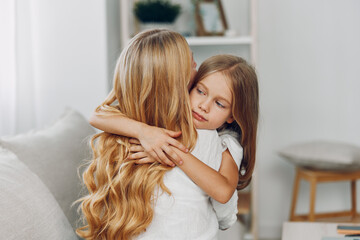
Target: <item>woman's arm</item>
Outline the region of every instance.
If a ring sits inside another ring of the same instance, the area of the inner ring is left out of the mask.
[[[181,159],[170,146],[171,146],[185,152],[188,151],[184,145],[173,138],[180,137],[181,132],[176,132],[161,128],[153,127],[141,122],[139,122],[122,115],[107,115],[94,112],[89,121],[92,126],[106,132],[138,139],[145,150],[152,157],[152,161],[156,160],[165,165],[173,166],[182,164]]]

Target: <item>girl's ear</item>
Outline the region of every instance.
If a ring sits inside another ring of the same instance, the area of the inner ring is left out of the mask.
[[[230,122],[231,124],[234,120],[233,116],[231,116],[225,121],[230,124]]]

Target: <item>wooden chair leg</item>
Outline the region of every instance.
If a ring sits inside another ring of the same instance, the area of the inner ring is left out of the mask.
[[[300,178],[299,173],[299,169],[296,170],[296,175],[294,180],[293,193],[291,206],[290,215],[290,221],[294,221],[295,219],[295,215],[297,200],[299,188]]]
[[[314,220],[315,222],[315,206],[316,190],[316,186],[317,182],[316,179],[311,179],[310,184],[310,206],[309,217],[309,221],[313,222]]]
[[[351,189],[352,203],[351,202],[352,209],[351,207],[352,218],[355,219],[357,213],[356,198],[356,180],[351,180]]]

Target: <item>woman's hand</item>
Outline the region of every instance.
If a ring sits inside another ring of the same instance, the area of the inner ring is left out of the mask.
[[[188,152],[188,150],[183,144],[173,138],[179,137],[181,134],[181,132],[176,132],[169,130],[152,126],[144,125],[141,132],[138,135],[139,142],[132,138],[130,141],[131,143],[141,145],[143,151],[139,151],[139,154],[135,156],[142,156],[142,161],[140,161],[140,157],[136,157],[131,159],[139,159],[139,163],[145,163],[157,161],[162,164],[174,167],[176,163],[176,165],[181,165],[182,161],[181,159],[170,146],[175,147],[184,152]],[[141,154],[140,152],[145,152]],[[146,153],[146,156],[143,154]]]

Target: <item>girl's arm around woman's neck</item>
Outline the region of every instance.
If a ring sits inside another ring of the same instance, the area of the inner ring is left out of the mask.
[[[181,132],[176,132],[161,128],[150,126],[146,124],[129,118],[124,115],[111,115],[101,114],[94,112],[90,118],[89,122],[92,126],[105,132],[138,139],[147,152],[155,159],[159,159],[159,161],[163,164],[171,166],[175,166],[174,163],[178,163],[182,160],[178,155],[174,154],[172,150],[169,151],[163,150],[164,146],[172,145],[176,147],[182,151],[187,152],[187,148],[180,142],[173,138],[179,137],[181,134]],[[166,153],[174,157],[173,161],[167,158]]]

